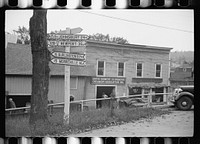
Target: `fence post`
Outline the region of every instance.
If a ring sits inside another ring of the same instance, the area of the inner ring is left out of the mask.
[[[150,94],[149,92],[148,99],[148,105],[146,106],[150,107]]]
[[[84,108],[83,104],[83,100],[81,100],[81,110],[83,113],[83,108]]]
[[[150,107],[152,102],[152,93],[150,91],[148,98],[148,107]]]

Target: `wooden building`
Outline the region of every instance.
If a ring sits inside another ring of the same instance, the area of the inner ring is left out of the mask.
[[[70,86],[70,94],[74,96],[75,100],[92,99],[101,97],[102,93],[104,92],[109,96],[114,88],[117,96],[138,94],[142,94],[152,92],[167,92],[167,90],[170,85],[169,81],[170,71],[169,55],[171,48],[141,45],[127,44],[126,45],[95,41],[87,41],[87,47],[71,47],[70,51],[73,52],[86,53],[86,67],[70,66],[71,81]],[[29,45],[14,44],[8,43],[6,50],[6,100],[11,97],[16,103],[17,107],[25,106],[26,102],[30,101],[32,70],[31,46]],[[50,79],[48,99],[53,101],[55,103],[64,101],[64,66],[50,63]],[[64,48],[50,48],[49,51],[64,51]],[[95,101],[88,103],[84,105],[91,106],[96,106],[96,102]],[[162,97],[162,101],[166,100],[166,96]]]
[[[170,79],[171,87],[173,88],[177,88],[178,86],[185,85],[194,85],[194,64],[190,63],[192,64],[183,63],[181,66],[174,68],[174,69],[170,74]]]

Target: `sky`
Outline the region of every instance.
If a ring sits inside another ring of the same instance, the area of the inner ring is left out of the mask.
[[[149,9],[127,10],[116,10],[47,10],[47,32],[63,30],[67,28],[75,28],[79,27],[83,29],[80,34],[85,34],[90,35],[100,33],[107,35],[108,34],[112,37],[122,37],[128,40],[129,44],[137,44],[154,46],[167,47],[173,48],[172,51],[194,51],[194,15],[193,10],[181,9],[161,9],[147,10]],[[33,10],[7,10],[5,16],[5,31],[8,32],[13,33],[13,30],[17,30],[19,26],[29,28],[29,20],[33,14]]]

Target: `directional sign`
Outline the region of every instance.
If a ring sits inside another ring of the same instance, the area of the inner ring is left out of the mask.
[[[71,29],[70,28],[70,33],[73,34],[80,33],[83,29],[79,27]]]
[[[86,55],[84,54],[74,53],[62,52],[58,52],[54,51],[53,53],[52,51],[52,55],[55,57],[62,58],[74,59],[79,60],[86,60]]]
[[[59,33],[49,33],[47,36],[47,40],[86,40],[90,37],[87,35],[80,35],[82,34],[76,35],[67,34]]]
[[[86,66],[86,61],[82,61],[69,59],[56,58],[52,58],[54,59],[51,59],[51,62],[55,64],[65,65],[76,66]]]
[[[84,41],[62,41],[50,40],[49,42],[48,40],[48,44],[49,48],[51,46],[86,46],[86,42]]]

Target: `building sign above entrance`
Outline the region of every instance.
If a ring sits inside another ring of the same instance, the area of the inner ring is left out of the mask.
[[[91,84],[96,85],[125,85],[126,78],[111,77],[92,77],[91,80]]]

